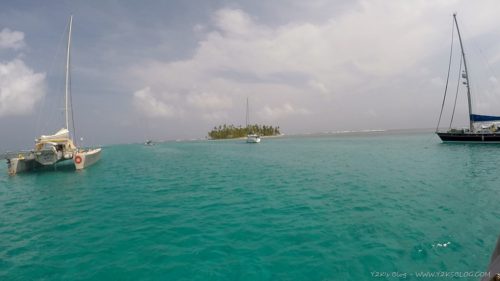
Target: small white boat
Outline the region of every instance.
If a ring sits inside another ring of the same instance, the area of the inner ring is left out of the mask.
[[[247,138],[246,142],[249,143],[259,143],[261,140],[260,136],[256,134],[249,134],[248,136],[247,134]]]
[[[32,170],[37,167],[54,165],[59,162],[68,160],[72,160],[75,166],[76,170],[81,170],[97,162],[100,158],[101,148],[91,149],[86,149],[78,148],[71,137],[69,126],[69,108],[72,108],[70,94],[70,52],[72,24],[72,15],[69,23],[66,64],[65,95],[65,127],[61,129],[52,135],[43,135],[35,140],[35,148],[30,151],[24,151],[16,153],[10,153],[6,156],[9,174],[13,175],[18,173]]]

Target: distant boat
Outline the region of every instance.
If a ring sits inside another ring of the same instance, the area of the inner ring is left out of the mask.
[[[246,126],[248,133],[246,141],[248,143],[260,143],[261,139],[259,135],[253,132],[249,126],[249,103],[248,98],[247,96],[246,111]]]
[[[144,145],[149,146],[155,145],[154,144],[152,140],[147,140],[144,144]]]
[[[35,148],[30,151],[23,151],[16,153],[8,153],[6,157],[7,161],[9,174],[13,175],[19,172],[29,171],[37,167],[54,165],[59,162],[67,160],[72,160],[77,170],[83,169],[97,162],[100,158],[101,148],[91,149],[86,149],[78,148],[72,138],[69,129],[69,107],[72,108],[70,94],[70,53],[72,24],[73,16],[71,16],[69,23],[67,48],[66,59],[65,88],[65,127],[61,129],[52,135],[43,135],[35,140]]]
[[[469,118],[469,127],[460,129],[452,128],[450,122],[450,128],[446,131],[439,131],[439,121],[440,123],[446,96],[446,90],[448,87],[448,79],[447,80],[443,102],[437,128],[436,129],[436,133],[443,142],[474,142],[483,143],[500,142],[500,133],[499,129],[500,123],[500,116],[493,116],[474,114],[472,109],[470,80],[464,48],[456,17],[454,13],[453,18],[454,24],[456,27],[461,49],[461,66],[463,61],[464,70],[461,74],[462,84],[466,86],[467,90],[467,94]],[[450,67],[451,65],[451,53],[450,55]],[[454,110],[453,109],[452,120],[453,118]],[[457,94],[458,92],[458,84],[457,86]],[[449,70],[448,72],[448,77],[449,79]]]
[[[246,142],[249,143],[260,143],[261,139],[259,135],[257,134],[249,134],[248,133]]]

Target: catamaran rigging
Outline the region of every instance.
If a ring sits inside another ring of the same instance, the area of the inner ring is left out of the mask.
[[[35,148],[30,151],[24,151],[17,153],[9,153],[7,159],[9,174],[14,174],[25,171],[29,171],[40,166],[44,166],[53,165],[59,162],[67,160],[72,160],[77,170],[82,169],[91,165],[98,161],[100,157],[101,148],[91,149],[86,149],[78,148],[74,140],[75,136],[75,131],[71,91],[71,77],[70,73],[71,45],[73,16],[70,17],[68,32],[68,38],[66,54],[65,81],[65,120],[64,127],[52,135],[41,135],[35,142]],[[71,107],[71,116],[73,137],[70,132],[69,119],[69,110]]]

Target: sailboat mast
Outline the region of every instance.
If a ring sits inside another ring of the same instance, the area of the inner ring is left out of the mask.
[[[70,56],[71,36],[73,15],[70,16],[69,30],[68,34],[67,55],[66,66],[65,87],[65,121],[66,129],[70,130],[69,129],[69,112],[68,110],[70,85],[69,87],[70,80],[69,82],[70,76],[69,78]]]
[[[248,98],[247,96],[246,111],[246,126],[248,129],[249,123],[249,103]]]
[[[465,75],[467,90],[468,105],[469,115],[469,128],[472,133],[474,129],[472,117],[472,109],[471,96],[470,89],[469,74],[467,66],[465,54],[461,36],[459,29],[459,28],[456,17],[456,12],[454,15],[453,13],[454,21],[456,26],[459,39],[464,66],[465,71]]]

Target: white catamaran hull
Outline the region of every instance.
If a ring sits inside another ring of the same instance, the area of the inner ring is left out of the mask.
[[[28,172],[41,167],[46,166],[53,166],[58,163],[68,159],[61,159],[53,163],[46,163],[44,164],[37,161],[37,157],[34,152],[25,156],[16,157],[7,159],[8,169],[8,174],[13,175],[23,172]],[[97,149],[92,149],[75,153],[75,155],[72,159],[76,170],[81,170],[90,166],[96,163],[100,159],[101,149],[99,148]]]
[[[20,172],[25,172],[33,170],[35,168],[40,166],[40,164],[33,159],[23,158],[9,158],[11,159],[7,159],[8,168],[8,172],[10,175],[14,175]]]
[[[94,164],[100,159],[101,149],[102,148],[97,148],[79,152],[76,153],[74,159],[73,159],[75,166],[76,170],[81,170],[90,166]]]

